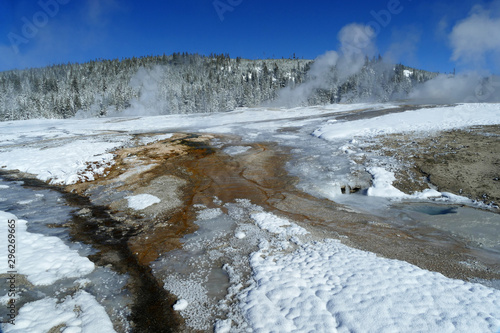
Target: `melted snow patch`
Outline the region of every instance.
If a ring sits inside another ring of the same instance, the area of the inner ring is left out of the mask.
[[[125,197],[128,201],[128,205],[130,209],[131,208],[135,210],[141,210],[146,208],[154,204],[161,202],[161,200],[157,197],[153,195],[149,194],[140,194],[138,195]]]

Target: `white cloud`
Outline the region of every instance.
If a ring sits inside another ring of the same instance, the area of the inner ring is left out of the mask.
[[[467,64],[475,65],[476,67],[484,65],[489,55],[493,53],[494,57],[500,55],[500,40],[499,36],[500,30],[500,11],[496,5],[494,10],[488,10],[479,5],[472,8],[468,17],[454,26],[450,35],[450,42],[453,49],[452,60]],[[500,1],[495,2],[500,4]]]

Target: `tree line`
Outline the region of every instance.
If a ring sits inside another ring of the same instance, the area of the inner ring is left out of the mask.
[[[291,89],[308,80],[309,70],[314,61],[301,59],[274,59],[252,60],[231,57],[227,54],[212,54],[208,56],[184,53],[175,53],[171,55],[148,56],[108,60],[100,59],[81,64],[71,63],[38,68],[0,72],[0,121],[39,118],[70,118],[79,112],[88,116],[103,116],[120,113],[134,107],[142,107],[152,114],[202,113],[225,111],[240,107],[250,107],[276,100],[282,88],[287,87]],[[307,104],[317,104],[360,101],[368,99],[382,101],[409,90],[416,84],[435,77],[434,73],[411,69],[402,65],[381,65],[382,59],[367,59],[362,70],[343,82],[335,82],[335,68],[328,69],[332,72],[331,81],[327,86],[318,88],[308,99]]]

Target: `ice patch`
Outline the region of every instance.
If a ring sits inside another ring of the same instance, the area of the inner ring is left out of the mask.
[[[21,200],[17,202],[17,204],[22,205],[28,205],[34,202],[36,200],[32,199],[27,199],[29,200]]]
[[[128,205],[130,209],[131,208],[135,210],[141,210],[146,208],[154,204],[161,202],[161,200],[157,197],[153,195],[149,194],[140,194],[138,195],[125,197],[128,201]]]
[[[252,148],[249,146],[232,146],[230,147],[224,148],[223,151],[225,153],[232,156],[238,155],[244,153],[250,149]]]
[[[296,135],[280,134],[276,134],[278,135],[273,135],[274,138],[277,138],[287,141],[297,140],[301,138],[300,137]]]
[[[27,232],[27,222],[23,220],[18,220],[14,215],[0,211],[0,220],[4,221],[0,226],[0,234],[3,240],[7,240],[7,234],[8,230],[7,225],[7,220],[15,220],[16,252],[16,268],[19,274],[26,275],[28,280],[35,285],[49,285],[60,279],[65,278],[85,276],[94,270],[94,265],[88,258],[80,256],[77,251],[71,249],[60,239],[56,237]],[[8,266],[7,251],[0,252],[0,273],[6,273],[10,270]]]

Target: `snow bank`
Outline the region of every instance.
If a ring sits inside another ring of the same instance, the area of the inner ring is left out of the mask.
[[[379,167],[374,167],[366,169],[373,177],[373,185],[368,190],[368,195],[371,196],[390,197],[394,197],[401,198],[408,197],[408,195],[392,186],[392,184],[395,180],[394,173],[388,171],[383,168]]]
[[[440,192],[434,189],[426,189],[420,192],[415,192],[411,194],[407,194],[396,188],[392,185],[395,180],[395,176],[393,172],[386,170],[381,167],[370,167],[366,169],[373,177],[372,186],[368,189],[367,194],[369,196],[388,198],[392,200],[399,200],[403,199],[412,200],[418,200],[433,199],[434,201],[449,202],[464,204],[473,204],[477,206],[486,206],[485,204],[479,203],[466,197],[457,195],[447,192]]]
[[[500,104],[464,104],[453,107],[444,107],[430,108],[385,115],[373,118],[347,122],[342,122],[328,123],[320,127],[313,132],[313,135],[326,140],[332,140],[350,138],[357,136],[374,136],[379,135],[415,131],[439,131],[472,126],[477,125],[487,125],[500,124]]]
[[[395,180],[395,176],[393,172],[388,171],[381,167],[371,167],[366,169],[373,176],[373,182],[372,186],[368,189],[367,194],[370,196],[374,196],[390,198],[403,199],[426,199],[436,197],[438,198],[443,196],[443,194],[433,189],[427,189],[421,192],[416,192],[410,195],[403,192],[394,187],[392,184]],[[466,198],[460,197],[466,199]]]
[[[129,208],[131,208],[135,210],[141,210],[146,208],[154,204],[161,202],[161,199],[153,195],[149,194],[138,194],[140,195],[131,196],[127,196],[126,199],[128,200],[128,204]]]
[[[10,150],[0,151],[0,159],[1,163],[0,167],[5,167],[9,169],[34,174],[42,181],[49,181],[53,184],[73,184],[79,181],[86,180],[94,180],[94,174],[103,174],[106,167],[112,165],[113,161],[113,155],[107,152],[120,146],[121,142],[105,142],[92,139],[86,140],[76,140],[63,145],[46,148],[18,148]]]
[[[240,306],[249,326],[256,332],[350,332],[354,331],[391,332],[496,332],[500,327],[500,291],[475,284],[447,278],[440,274],[426,271],[402,261],[379,258],[374,254],[350,248],[333,239],[320,242],[307,244],[290,254],[281,253],[269,255],[267,251],[259,251],[250,256],[253,275],[251,286],[239,294]]]
[[[91,333],[98,332],[102,333],[115,332],[112,324],[107,314],[102,306],[96,301],[94,297],[84,291],[79,291],[73,297],[69,296],[61,302],[54,298],[46,298],[26,304],[20,309],[14,325],[5,324],[4,329],[5,333],[12,333],[16,332],[25,333],[46,332],[55,327],[61,325],[65,332],[72,332]]]
[[[0,236],[3,240],[7,240],[7,221],[13,219],[16,221],[15,239],[16,241],[16,269],[19,274],[26,275],[28,280],[35,285],[49,285],[60,279],[78,277],[86,275],[90,273],[94,270],[94,265],[88,258],[80,256],[75,250],[71,250],[63,241],[56,237],[27,232],[27,222],[23,220],[19,220],[12,214],[0,211]],[[10,270],[8,267],[6,245],[5,250],[0,252],[0,273],[5,273]]]

